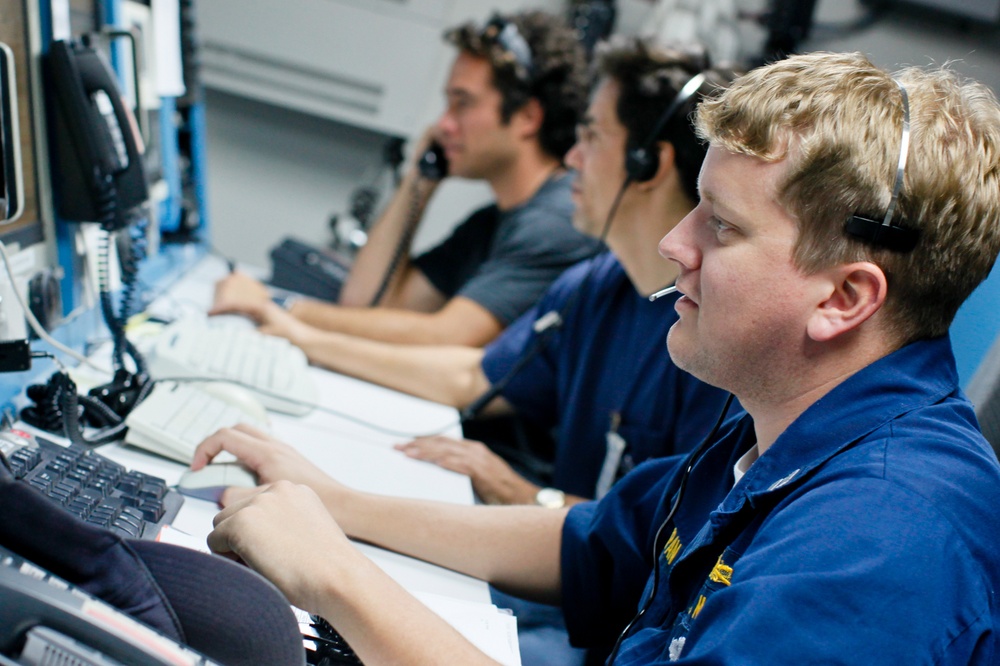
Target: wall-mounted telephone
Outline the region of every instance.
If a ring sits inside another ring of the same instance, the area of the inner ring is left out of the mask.
[[[54,177],[58,187],[57,212],[67,220],[77,222],[99,222],[107,229],[118,229],[127,225],[132,211],[148,200],[148,186],[141,158],[143,147],[134,116],[124,103],[113,73],[103,55],[87,44],[73,41],[54,41],[47,57],[56,128],[56,160]]]
[[[448,175],[448,163],[442,146],[434,141],[418,161],[418,171],[424,178],[436,181],[441,180]]]
[[[53,41],[46,57],[52,120],[55,128],[53,180],[56,187],[56,209],[61,217],[71,222],[99,222],[106,233],[98,250],[101,311],[114,340],[113,362],[116,370],[123,369],[126,353],[132,358],[136,367],[136,380],[140,386],[145,379],[145,366],[138,352],[125,336],[124,323],[128,318],[137,277],[136,265],[123,266],[122,293],[119,310],[116,314],[109,281],[108,256],[112,232],[122,229],[139,217],[134,213],[150,198],[142,154],[144,149],[135,118],[124,101],[113,71],[104,56],[92,46],[88,35],[81,41]],[[70,423],[66,425],[71,438],[82,437]]]
[[[23,179],[21,162],[17,96],[13,53],[7,45],[0,43],[0,125],[2,129],[0,136],[0,158],[2,162],[0,169],[0,220],[7,222],[15,221],[23,211],[24,200]]]

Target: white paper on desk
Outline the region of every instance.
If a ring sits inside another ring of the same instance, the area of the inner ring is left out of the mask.
[[[418,599],[453,627],[474,645],[490,657],[506,666],[521,666],[517,633],[516,618],[508,612],[501,611],[495,605],[459,600],[429,593],[415,593]]]
[[[378,443],[389,449],[394,444],[407,442],[420,435],[439,432],[452,437],[461,437],[458,413],[454,408],[419,398],[354,378],[310,367],[310,376],[316,384],[316,393],[321,404],[336,411],[345,412],[354,419],[346,419],[317,410],[316,419],[340,435],[355,438],[360,442]],[[379,428],[387,428],[395,433],[382,432]]]
[[[206,553],[211,553],[204,538],[197,537],[167,525],[161,528],[156,540],[162,543],[166,543]]]
[[[293,418],[278,414],[272,415],[272,431],[275,436],[289,443],[322,470],[342,483],[362,491],[394,496],[471,504],[473,500],[471,485],[467,477],[426,462],[410,458],[401,452],[379,444],[372,444],[339,432],[333,432],[321,414],[314,413],[302,418]]]

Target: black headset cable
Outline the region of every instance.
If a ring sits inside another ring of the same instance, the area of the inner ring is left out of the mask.
[[[615,216],[625,192],[634,179],[629,173],[620,187],[612,203],[598,240],[600,246],[589,259],[591,263],[584,277],[571,295],[559,310],[550,310],[534,321],[533,326],[536,336],[531,346],[521,354],[509,371],[481,395],[460,411],[460,422],[463,423],[476,417],[482,409],[499,395],[516,376],[544,347],[552,331],[561,327],[566,317],[578,301],[593,273],[595,264],[594,259],[597,255],[605,251],[605,243]]]
[[[645,602],[621,632],[606,662],[606,666],[610,666],[616,657],[625,638],[636,623],[649,609],[655,597],[659,584],[659,555],[663,547],[662,542],[662,537],[666,528],[672,521],[680,505],[691,472],[704,453],[713,443],[734,399],[734,395],[730,393],[727,398],[714,425],[707,435],[689,455],[685,463],[683,472],[676,492],[673,498],[669,512],[658,528],[654,540],[652,556],[653,582]]]

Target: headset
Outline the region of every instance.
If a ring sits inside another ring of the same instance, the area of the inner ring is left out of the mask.
[[[625,167],[628,180],[627,184],[635,182],[646,182],[652,179],[659,169],[659,152],[656,148],[656,143],[661,139],[661,135],[666,126],[676,113],[700,88],[707,78],[707,72],[704,71],[690,78],[677,94],[657,121],[645,141],[637,147],[626,150]]]
[[[515,66],[515,74],[524,81],[529,83],[534,80],[535,70],[532,52],[529,44],[514,22],[506,19],[498,13],[494,13],[486,24],[482,32],[482,36],[493,41],[509,56]]]
[[[859,240],[897,252],[907,252],[913,249],[919,240],[919,230],[892,223],[902,185],[908,153],[910,134],[910,116],[907,91],[901,82],[895,81],[902,96],[903,119],[898,164],[890,202],[882,222],[855,213],[848,221],[845,228],[847,234]]]

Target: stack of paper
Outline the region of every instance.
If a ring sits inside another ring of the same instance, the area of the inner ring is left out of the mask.
[[[521,662],[518,643],[516,618],[509,612],[498,608],[494,605],[455,599],[429,593],[417,592],[415,596],[488,656],[506,666],[520,666]]]

